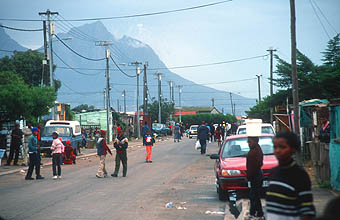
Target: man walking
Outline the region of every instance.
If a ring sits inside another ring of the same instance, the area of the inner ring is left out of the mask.
[[[250,217],[258,217],[262,219],[264,214],[262,208],[260,197],[260,194],[262,186],[263,178],[263,174],[261,168],[263,164],[263,153],[261,148],[258,143],[259,141],[259,137],[250,137],[249,135],[248,140],[249,147],[250,149],[248,153],[246,163],[247,173],[248,187],[250,183],[250,190],[249,194],[250,202]]]
[[[198,129],[197,139],[199,140],[201,147],[201,154],[205,154],[206,152],[206,148],[207,144],[206,142],[209,138],[209,130],[207,126],[206,126],[204,121],[202,121],[202,124]]]
[[[13,158],[13,154],[15,154],[14,163],[14,165],[17,165],[20,148],[20,147],[22,143],[22,138],[23,134],[19,127],[19,123],[16,123],[15,127],[12,131],[11,136],[10,153],[7,161],[7,165],[11,165],[10,164]]]
[[[28,143],[29,164],[29,166],[25,180],[33,180],[32,175],[34,167],[35,167],[36,177],[37,181],[39,179],[43,179],[45,178],[40,175],[40,161],[38,153],[37,137],[38,133],[38,127],[37,129],[36,127],[32,129],[33,134],[31,136]]]
[[[142,129],[141,133],[142,131],[143,142],[143,146],[146,146],[145,137],[148,131],[150,131],[150,129],[147,123],[147,121],[146,120],[143,126],[142,125]]]
[[[24,144],[22,152],[23,158],[22,166],[27,166],[28,164],[28,143],[32,134],[32,124],[31,122],[27,122],[27,126],[23,128],[24,138]]]
[[[106,138],[106,131],[102,130],[101,131],[101,136],[98,140],[97,145],[97,154],[100,158],[100,165],[97,172],[96,176],[97,178],[101,178],[103,173],[104,177],[107,177],[107,172],[105,166],[105,161],[107,152],[108,152],[112,155],[110,148],[107,146],[105,136]]]
[[[119,129],[118,134],[118,135],[114,143],[114,147],[116,148],[116,156],[115,160],[116,160],[115,166],[115,170],[113,174],[110,175],[113,177],[118,177],[118,175],[120,167],[120,163],[122,160],[123,168],[123,177],[126,177],[127,173],[127,157],[128,139],[123,135],[123,131]]]

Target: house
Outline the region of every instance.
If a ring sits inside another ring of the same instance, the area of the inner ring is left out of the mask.
[[[187,115],[204,114],[221,114],[221,112],[215,107],[200,107],[193,106],[189,107],[182,107],[181,110],[181,115]],[[179,115],[179,108],[176,108],[175,110],[174,117],[178,117]]]

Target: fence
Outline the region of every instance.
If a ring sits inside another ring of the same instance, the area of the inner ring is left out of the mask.
[[[315,142],[309,141],[311,142],[307,142],[311,155],[311,159],[312,161],[316,179],[320,182],[330,181],[330,172],[329,151],[329,144],[317,142]]]

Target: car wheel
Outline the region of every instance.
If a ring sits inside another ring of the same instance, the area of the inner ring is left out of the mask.
[[[227,201],[229,198],[228,192],[225,190],[221,189],[220,185],[219,188],[217,190],[218,196],[220,201]]]

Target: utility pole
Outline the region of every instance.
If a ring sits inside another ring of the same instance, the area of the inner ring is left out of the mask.
[[[181,104],[181,95],[183,86],[181,85],[178,86],[179,90],[179,122],[182,122],[181,115],[181,107],[182,109]]]
[[[148,96],[147,89],[148,91],[147,84],[147,68],[148,64],[147,61],[144,65],[143,80],[143,109],[144,115],[147,115],[148,111],[147,113]]]
[[[224,108],[222,108],[222,114],[224,114]]]
[[[271,47],[266,51],[269,51],[270,55],[270,96],[274,95],[273,94],[273,52],[277,51]],[[270,122],[272,125],[273,121],[273,109],[271,106],[270,111]]]
[[[234,117],[236,114],[236,105],[237,104],[233,103],[233,111],[234,115],[233,113]]]
[[[231,112],[233,116],[234,115],[233,104],[232,97],[232,93],[231,92],[229,93],[230,95],[231,108]]]
[[[120,109],[119,98],[117,100],[117,112],[120,112]]]
[[[126,92],[124,88],[122,95],[124,98],[124,112],[126,115]]]
[[[297,74],[296,57],[296,25],[295,4],[295,0],[290,0],[291,25],[291,56],[292,76],[292,93],[293,99],[294,119],[294,132],[300,137],[299,116],[299,103],[298,82]],[[296,160],[299,165],[301,165],[301,159],[299,151],[297,151],[296,156]]]
[[[136,83],[137,89],[137,97],[136,104],[137,110],[136,108],[137,114],[136,126],[137,128],[137,138],[141,137],[140,136],[140,122],[139,101],[139,80],[140,70],[139,65],[143,64],[142,63],[137,61],[129,64],[132,65],[136,66],[136,71],[137,85]]]
[[[44,57],[43,64],[42,77],[41,86],[50,84],[49,83],[48,79],[47,66],[48,62],[47,47],[47,39],[46,30],[47,30],[46,26],[46,22],[44,19],[43,24],[43,31],[44,47]]]
[[[111,52],[107,49],[108,45],[112,45],[112,41],[96,41],[95,44],[97,46],[105,46],[106,67],[106,104],[107,122],[107,134],[106,139],[107,137],[107,143],[110,143],[110,130],[111,118],[110,95],[110,89],[111,91],[110,84],[109,63],[110,53]]]
[[[105,105],[106,101],[106,92],[105,87],[103,92],[104,96],[104,103],[103,107],[104,105],[104,109],[106,109],[106,103]]]
[[[214,98],[211,99],[212,105],[213,108],[214,106]]]
[[[54,83],[53,68],[53,64],[52,45],[52,36],[54,33],[54,24],[50,22],[51,16],[52,15],[58,15],[58,12],[51,12],[48,8],[46,12],[39,12],[39,14],[40,16],[45,15],[47,16],[48,28],[48,33],[49,39],[48,37],[49,43],[49,64],[50,82],[50,86],[54,87],[55,86]],[[56,119],[55,118],[55,103],[53,104],[51,115],[52,113],[52,120]]]
[[[255,75],[257,76],[258,82],[258,96],[259,94],[258,99],[259,101],[257,102],[261,102],[261,94],[260,81],[260,77],[263,75],[260,74]]]
[[[158,79],[158,110],[159,108],[158,115],[158,123],[161,123],[161,103],[162,99],[161,90],[161,83],[162,77],[161,79],[162,73],[157,73]]]
[[[169,100],[172,104],[174,102],[173,91],[173,81],[171,80],[169,81],[170,91],[170,100]]]

